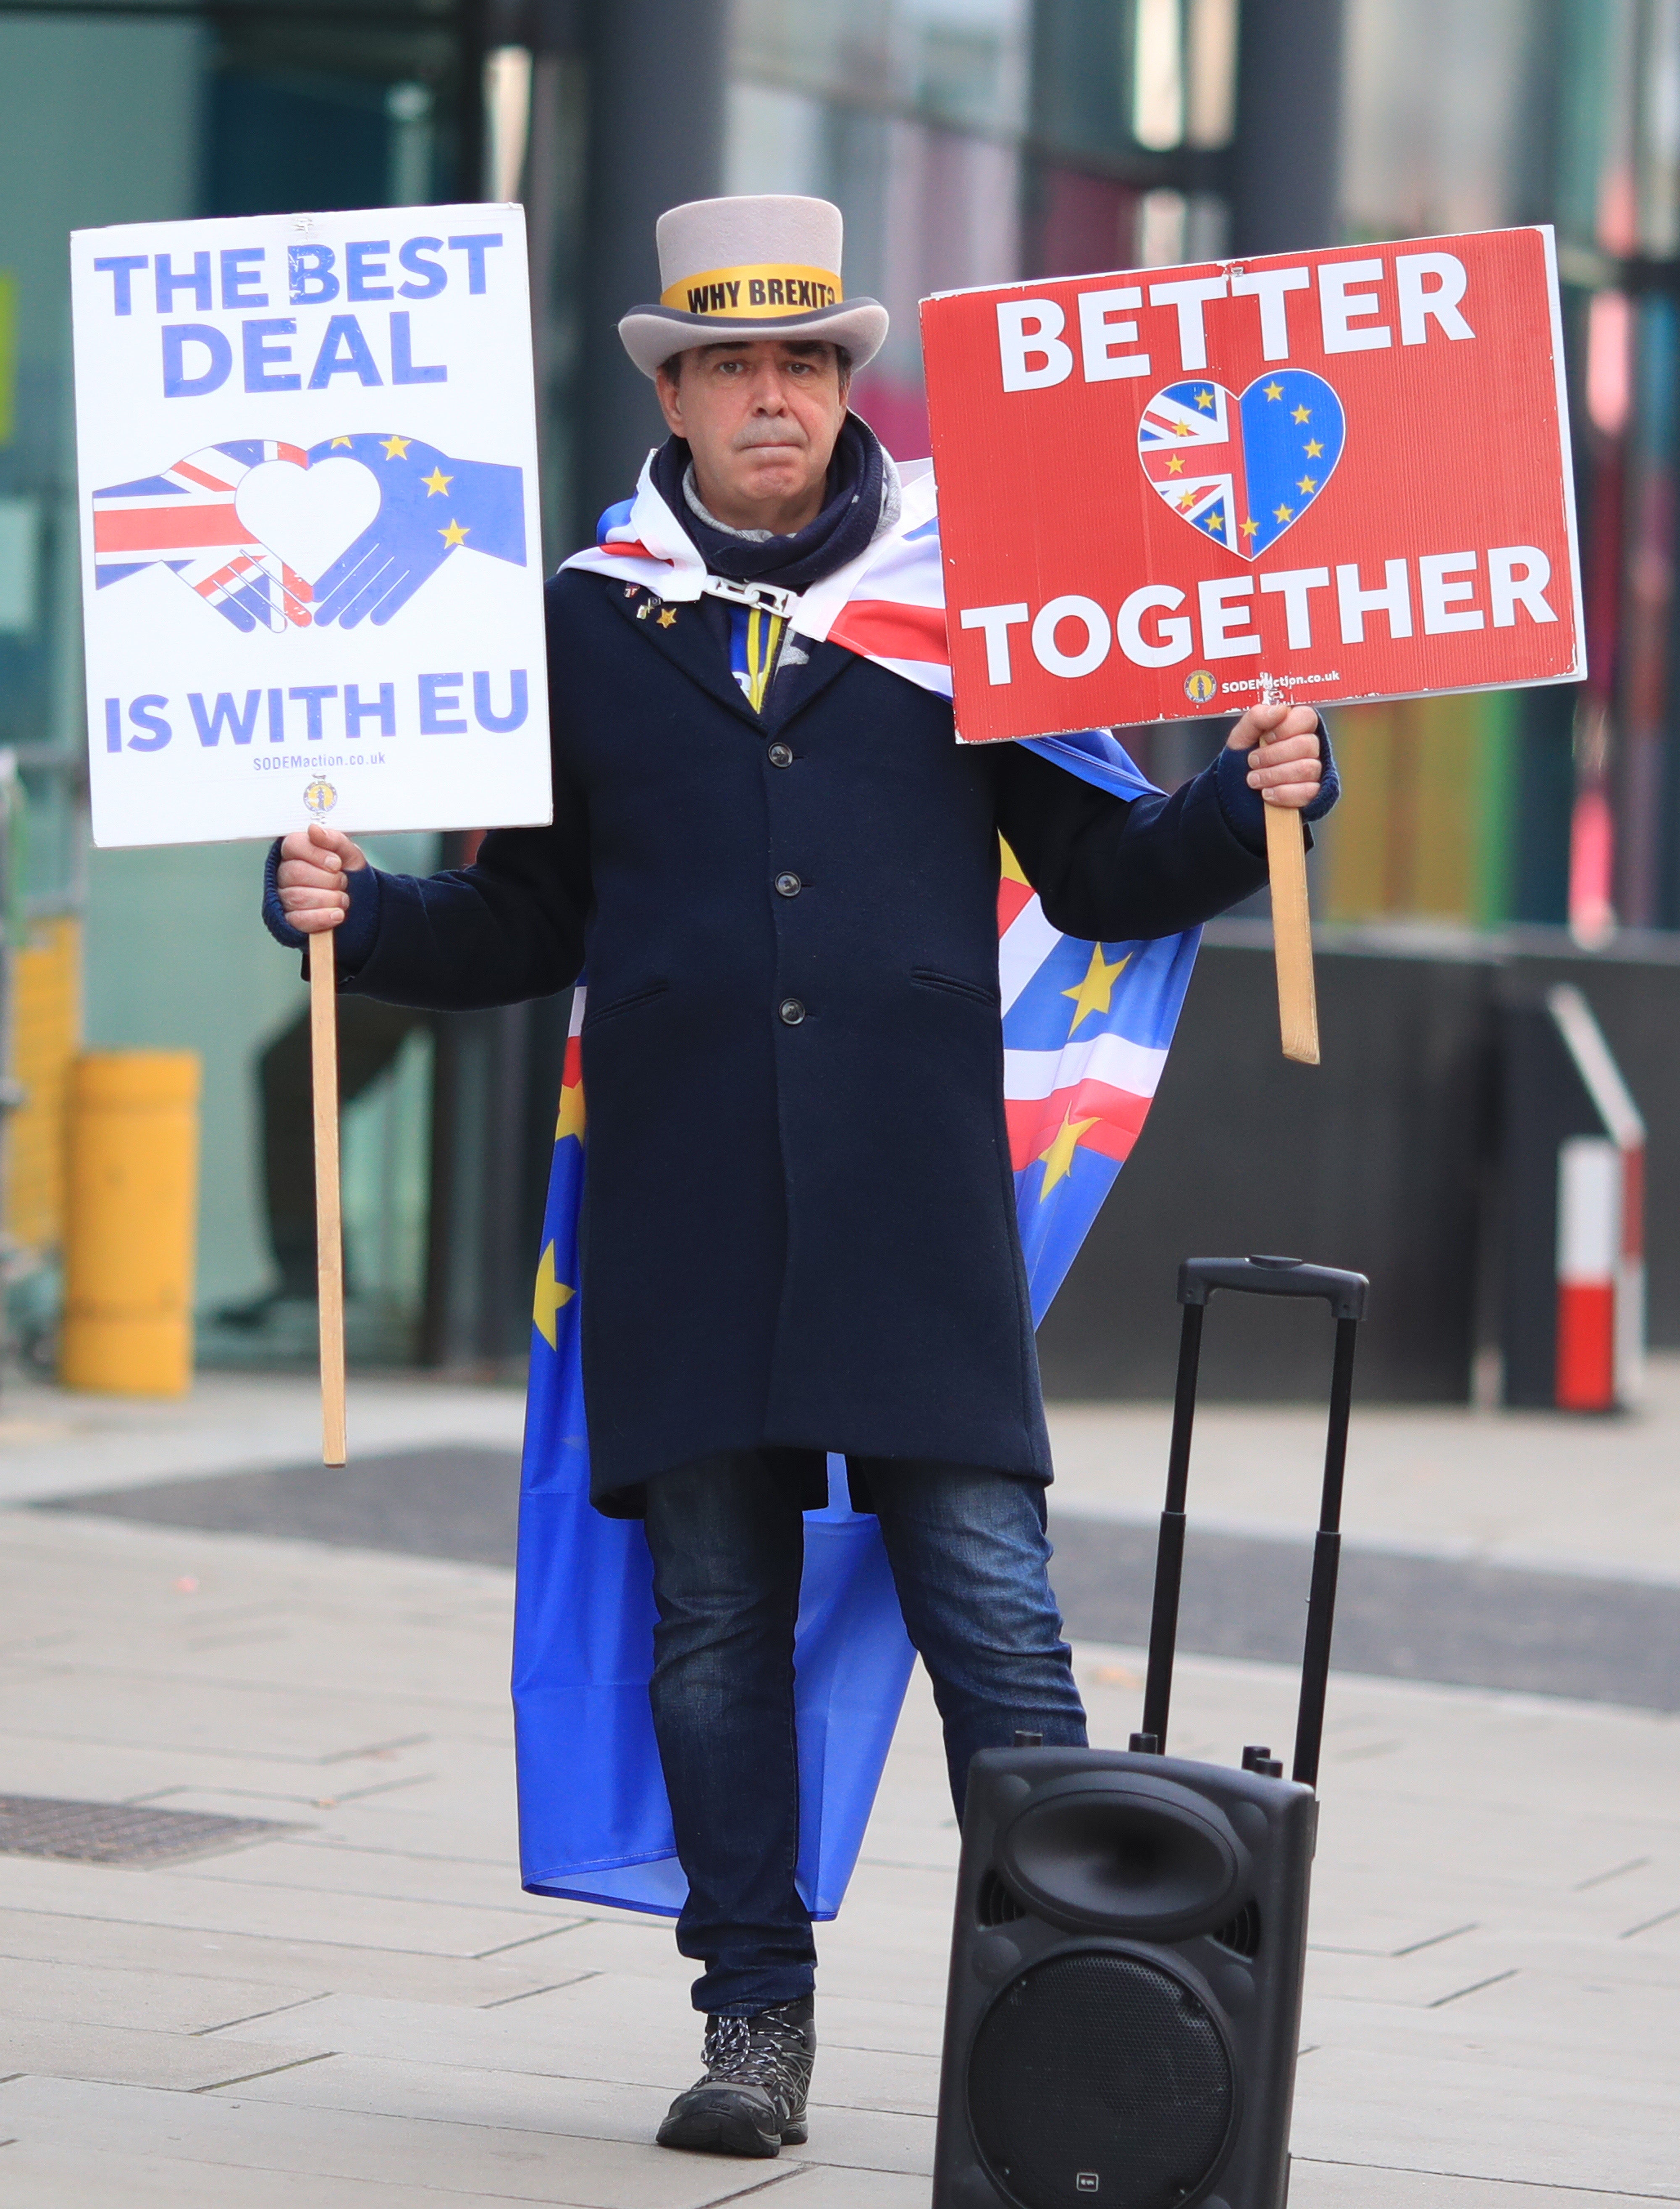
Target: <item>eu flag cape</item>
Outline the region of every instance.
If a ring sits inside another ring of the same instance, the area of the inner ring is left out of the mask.
[[[579,1039],[585,991],[574,999],[536,1291],[519,1519],[513,1677],[522,1877],[530,1892],[673,1916],[687,1899],[650,1714],[654,1610],[651,1561],[640,1521],[608,1519],[592,1509],[581,1367],[577,1231],[587,1128]],[[1005,1100],[1020,1226],[1035,1321],[1042,1318],[1143,1125],[1186,990],[1199,932],[1133,943],[1089,944],[1058,934],[1005,848],[999,910]],[[795,1655],[801,1825],[797,1884],[814,1919],[835,1917],[854,1867],[914,1662],[876,1520],[849,1510],[840,1460],[832,1460],[830,1505],[807,1515],[805,1564]],[[951,695],[932,466],[905,467],[899,524],[857,560],[804,594],[790,620],[795,631],[846,646],[926,689]],[[636,497],[603,515],[600,543],[567,563],[642,583],[670,601],[697,599],[707,581],[698,554],[644,471]],[[1111,735],[1090,731],[1036,740],[1030,748],[1082,779],[1130,798],[1152,788]]]

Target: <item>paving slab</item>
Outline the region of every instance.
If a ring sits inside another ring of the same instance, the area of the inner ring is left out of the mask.
[[[353,1764],[347,1759],[331,1766],[316,1758],[266,1758],[250,1747],[220,1755],[195,1746],[132,1744],[69,1739],[0,1730],[0,1759],[14,1791],[63,1797],[81,1794],[101,1800],[179,1802],[183,1808],[215,1807],[241,1815],[289,1815],[313,1831],[321,1829],[314,1811],[399,1788],[409,1790],[430,1779],[433,1759],[424,1741],[398,1749],[381,1749]]]
[[[3,2009],[5,2062],[21,2072],[57,2078],[137,2085],[192,2092],[209,2091],[297,2061],[297,2046],[230,2036],[213,2040],[182,2032],[78,2021],[72,2023],[20,2019],[11,2013],[9,1995]]]
[[[766,2176],[760,2166],[736,2167],[711,2158],[676,2158],[635,2143],[530,2128],[504,2128],[425,2113],[414,2120],[234,2094],[181,2094],[142,2088],[26,2077],[0,2085],[0,2128],[39,2158],[56,2141],[71,2142],[77,2154],[90,2150],[214,2167],[225,2203],[238,2198],[245,2170],[484,2198],[539,2202],[558,2209],[699,2209],[749,2191]]]
[[[518,1447],[491,1449],[479,1443],[432,1441],[422,1448],[358,1454],[340,1468],[308,1463],[186,1478],[56,1499],[50,1508],[141,1518],[151,1523],[307,1539],[320,1544],[502,1565],[512,1562],[516,1541],[519,1475]]]
[[[164,1967],[163,1958],[153,1968],[127,1969],[77,1962],[57,1955],[49,1959],[9,1955],[0,1959],[0,2013],[6,2019],[97,2025],[129,2025],[165,2032],[203,2034],[312,1998],[301,1985],[286,1993],[259,1980],[218,1978]]]
[[[1671,1711],[1680,1708],[1680,1585],[1515,1566],[1366,1546],[1352,1538],[1342,1548],[1335,1623],[1335,1665],[1347,1671],[1549,1693]],[[1304,1526],[1287,1539],[1224,1531],[1192,1514],[1185,1543],[1178,1640],[1187,1652],[1299,1664],[1303,1605],[1311,1572],[1311,1543]],[[1147,1640],[1157,1526],[1082,1514],[1053,1490],[1049,1530],[1057,1551],[1051,1575],[1069,1632],[1078,1639],[1140,1643]]]
[[[234,2170],[221,2164],[180,2159],[165,2152],[93,2152],[59,2141],[42,2142],[32,2135],[0,2143],[0,2200],[6,2209],[69,2209],[69,2205],[122,2205],[122,2209],[228,2209],[236,2198],[239,2209],[409,2209],[409,2204],[458,2206],[530,2199],[474,2186],[465,2189],[366,2177],[339,2179],[286,2170],[260,2170],[243,2162]]]
[[[258,1798],[271,1806],[267,1815],[279,1816],[289,1802],[297,1807],[292,1840],[301,1847],[495,1869],[505,1899],[506,1869],[517,1845],[516,1794],[504,1765],[497,1785],[476,1802],[462,1803],[466,1777],[454,1770],[399,1772],[391,1778],[347,1785],[344,1773],[327,1777],[314,1772],[306,1781],[312,1792],[171,1785],[146,1791],[143,1799],[166,1808],[212,1814],[248,1815]],[[434,1761],[447,1768],[453,1758],[428,1759],[423,1744],[409,1761],[423,1767]],[[316,1792],[324,1783],[335,1790],[328,1798]]]
[[[510,1577],[495,1568],[68,1515],[13,1513],[0,1518],[0,1693],[14,1698],[0,1749],[9,1786],[69,1796],[297,1818],[306,1829],[182,1867],[126,1869],[0,1857],[0,2032],[25,2074],[1,2087],[0,2209],[209,2201],[336,2209],[408,2200],[543,2201],[585,2209],[694,2209],[752,2192],[820,2209],[925,2209],[957,1836],[927,1683],[917,1677],[843,1915],[821,1929],[820,2055],[812,2146],[750,2170],[661,2154],[648,2143],[668,2097],[695,2075],[699,2029],[669,1922],[524,1899],[516,1887],[507,1679]],[[1680,2200],[1670,2144],[1680,2129],[1680,1720],[1651,1709],[1341,1673],[1331,1683],[1296,2132],[1295,2209],[1603,2209],[1607,2202]],[[1288,1745],[1296,1685],[1292,1666],[1189,1657],[1180,1666],[1171,1724],[1174,1751],[1230,1762],[1250,1740]],[[1137,1721],[1143,1663],[1137,1647],[1082,1641],[1075,1660],[1097,1739],[1121,1743]]]
[[[201,1472],[212,1477],[232,1469],[319,1461],[321,1399],[313,1376],[200,1373],[184,1403],[159,1403],[72,1392],[9,1375],[0,1406],[0,1500],[73,1493]],[[518,1447],[523,1430],[524,1391],[513,1387],[468,1387],[406,1374],[399,1381],[357,1375],[351,1385],[349,1429],[352,1448],[359,1454],[457,1440],[465,1445]]]
[[[212,1878],[196,1865],[191,1872],[74,1865],[39,1860],[6,1858],[3,1889],[6,1899],[33,1910],[220,1934],[262,1933],[273,1939],[303,1939],[319,1945],[471,1957],[578,1921],[556,1905],[520,1896],[515,1880],[503,1908],[477,1907],[333,1890],[327,1886],[303,1890]]]
[[[72,1669],[57,1662],[39,1664],[0,1684],[0,1733],[100,1743],[118,1741],[161,1749],[217,1747],[246,1759],[344,1758],[399,1738],[413,1707],[397,1696],[378,1699],[350,1692],[333,1700],[304,1688],[141,1676],[96,1665]]]
[[[1648,1357],[1642,1402],[1635,1411],[1610,1417],[1477,1407],[1370,1405],[1356,1400],[1349,1441],[1343,1525],[1349,1544],[1476,1562],[1680,1584],[1680,1490],[1672,1475],[1680,1451],[1680,1357],[1671,1351]],[[1314,1524],[1324,1440],[1324,1407],[1207,1403],[1198,1405],[1188,1500],[1194,1523],[1237,1534],[1287,1535]],[[1172,1411],[1163,1403],[1062,1403],[1048,1405],[1058,1502],[1064,1510],[1151,1524],[1161,1506]]]
[[[1671,1476],[1680,1438],[1680,1355],[1661,1351],[1648,1357],[1641,1405],[1613,1419],[1467,1407],[1359,1405],[1350,1438],[1346,1522],[1350,1542],[1429,1555],[1680,1584],[1680,1491]],[[318,1456],[319,1398],[307,1376],[201,1375],[183,1405],[90,1397],[32,1383],[12,1383],[0,1404],[0,1502],[69,1495],[247,1468],[310,1466]],[[1199,1523],[1237,1533],[1290,1534],[1311,1522],[1323,1442],[1323,1407],[1209,1403],[1198,1408],[1191,1504]],[[1063,1508],[1151,1524],[1161,1505],[1171,1408],[1159,1403],[1051,1403],[1048,1413]],[[352,1460],[439,1445],[518,1451],[522,1430],[523,1397],[514,1387],[467,1387],[422,1376],[354,1377],[350,1395]]]
[[[807,2163],[797,2166],[797,2189],[780,2197],[767,2188],[761,2209],[927,2209],[929,2195],[928,2182],[920,2176],[824,2166]]]
[[[1680,2098],[1671,2071],[1666,2083],[1624,2079],[1616,2063],[1572,2062],[1565,2049],[1548,2066],[1479,2043],[1474,2063],[1462,2039],[1431,2049],[1413,2048],[1401,2062],[1392,2051],[1322,2046],[1301,2063],[1293,2136],[1301,2154],[1587,2189],[1603,2184],[1657,2199],[1680,2200],[1674,2141],[1680,2137]]]
[[[291,1841],[276,1839],[199,1862],[192,1868],[197,1877],[243,1885],[436,1905],[466,1910],[484,1909],[502,1916],[513,1910],[531,1931],[579,1920],[577,1906],[509,1892],[507,1857],[496,1863],[456,1858],[434,1851],[343,1847],[319,1841]]]
[[[335,2054],[273,2071],[237,2089],[242,2100],[348,2112],[371,2111],[382,2117],[425,2123],[444,2121],[585,2140],[646,2146],[671,2099],[669,2079],[653,2083],[477,2068],[459,2060],[439,2063]],[[931,2173],[933,2131],[933,2104],[914,2111],[834,2097],[820,2081],[812,2099],[812,2125],[821,2136],[807,2159],[848,2167]],[[689,2083],[696,2068],[690,2060],[675,2074],[679,2085]],[[806,2151],[789,2151],[785,2161],[806,2160]]]
[[[657,1989],[629,1973],[590,1973],[531,2002],[476,2009],[335,1995],[263,2020],[259,2029],[267,2044],[310,2050],[329,2046],[343,2056],[423,2066],[466,2066],[508,2076],[627,2084],[651,2090],[661,2110],[674,2080],[699,2071],[700,2021],[659,1997]],[[831,2023],[831,2009],[843,2013],[858,2005],[830,2004],[825,1996],[821,2023],[821,2089],[825,2105],[931,2116],[937,2106],[939,2038],[913,2031],[907,2037],[919,2044],[887,2042],[878,2026],[873,2045],[861,2046]]]
[[[1289,2198],[1292,2209],[1634,2209],[1634,2205],[1665,2198],[1598,2188],[1581,2190],[1423,2170],[1383,2169],[1295,2156]]]
[[[1521,1571],[1460,1557],[1416,1555],[1352,1543],[1343,1550],[1336,1646],[1338,1670],[1523,1689],[1670,1709],[1680,1696],[1668,1650],[1680,1645],[1680,1586],[1547,1569]],[[225,1606],[197,1623],[209,1587],[218,1586],[219,1536],[253,1530],[303,1544],[321,1534],[315,1505],[297,1502],[296,1471],[124,1489],[39,1507],[119,1521],[193,1526],[193,1535],[174,1537],[167,1554],[195,1568],[176,1578],[177,1616],[112,1645],[112,1662],[156,1681],[215,1673],[232,1687],[242,1680],[242,1658],[290,1640],[291,1671],[302,1686],[343,1676],[357,1648],[353,1617],[318,1618],[307,1641],[272,1622],[243,1622]],[[1198,1653],[1296,1662],[1311,1550],[1301,1529],[1287,1538],[1229,1532],[1197,1516],[1187,1544],[1179,1646]],[[411,1489],[404,1460],[370,1460],[334,1507],[333,1544],[512,1562],[512,1454],[507,1457],[493,1539],[473,1460],[444,1448],[429,1454],[429,1483],[452,1502],[447,1522]],[[1070,1632],[1083,1640],[1139,1640],[1146,1634],[1155,1523],[1080,1512],[1057,1492],[1051,1514],[1055,1586]],[[393,1673],[388,1650],[355,1674],[367,1689],[429,1693],[441,1712],[459,1702],[455,1636],[495,1622],[457,1607],[417,1658]],[[63,1635],[57,1622],[45,1633],[24,1634],[0,1656],[0,1682],[31,1687]],[[457,1716],[450,1730],[485,1737],[478,1718]],[[259,1510],[248,1490],[261,1480],[270,1500]]]
[[[103,1969],[166,1972],[242,1983],[255,1981],[280,2001],[294,1997],[301,1983],[314,1995],[341,1989],[425,2001],[489,2003],[525,1996],[566,1976],[554,1965],[547,1936],[513,1942],[482,1956],[414,1953],[274,1936],[246,1931],[207,1933],[204,1928],[33,1911],[15,1905],[8,1889],[10,1860],[0,1859],[0,1967],[16,1960],[93,1964]],[[687,1974],[678,1971],[674,1979],[686,1987]],[[669,1930],[661,1953],[669,1953]]]

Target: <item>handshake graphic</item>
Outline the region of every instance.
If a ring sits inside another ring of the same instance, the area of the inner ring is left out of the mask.
[[[457,460],[413,437],[364,432],[327,438],[308,448],[271,440],[238,440],[204,448],[156,475],[93,492],[95,584],[100,589],[159,562],[242,631],[389,621],[453,553],[465,549],[521,566],[525,563],[523,470],[508,465]],[[285,555],[305,539],[340,541],[363,524],[313,581],[300,574]],[[272,462],[310,472],[310,492],[302,500],[277,495],[274,477],[249,480]],[[282,538],[277,550],[252,525],[253,511]]]

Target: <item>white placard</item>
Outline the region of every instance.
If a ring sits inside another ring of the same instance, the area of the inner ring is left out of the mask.
[[[72,285],[93,838],[101,847],[270,837],[321,819],[354,832],[546,823],[551,805],[531,350],[523,210],[517,206],[459,205],[124,226],[72,234]]]

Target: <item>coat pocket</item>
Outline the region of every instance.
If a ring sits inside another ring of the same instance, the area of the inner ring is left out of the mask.
[[[591,1002],[587,1008],[581,1032],[586,1034],[621,1014],[633,1010],[665,994],[670,986],[665,979],[660,979],[645,984],[625,995],[598,1006]]]
[[[983,1004],[995,1010],[1000,1006],[1000,993],[996,986],[989,987],[929,969],[911,969],[911,980],[921,986],[939,990]]]

